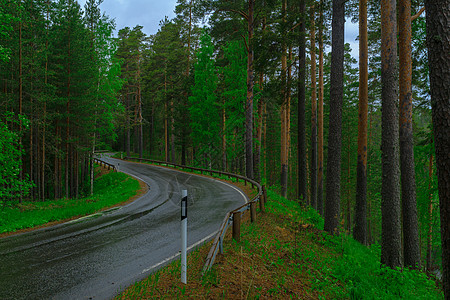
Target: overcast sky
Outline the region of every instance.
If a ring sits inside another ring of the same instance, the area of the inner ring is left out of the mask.
[[[127,26],[131,28],[137,25],[143,25],[143,32],[148,35],[156,33],[159,27],[159,22],[167,16],[172,19],[175,15],[174,12],[177,0],[104,0],[100,7],[102,12],[106,13],[111,18],[116,20],[116,31]],[[350,19],[347,19],[345,26],[345,42],[350,43],[352,50],[352,56],[358,60],[358,42],[355,40],[358,34],[358,25],[350,23]],[[86,0],[79,0],[79,2],[83,8]]]

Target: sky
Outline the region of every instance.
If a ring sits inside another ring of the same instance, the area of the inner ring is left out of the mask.
[[[106,13],[110,18],[115,19],[116,25],[116,31],[127,26],[131,28],[135,27],[137,25],[143,25],[143,32],[148,35],[155,34],[158,30],[160,21],[164,19],[167,15],[170,19],[175,16],[174,11],[177,1],[178,0],[104,0],[100,7],[102,12]],[[350,43],[352,51],[352,56],[358,60],[359,50],[358,42],[355,40],[358,34],[358,24],[351,23],[349,18],[347,19],[345,25],[345,43]],[[79,0],[79,2],[83,8],[86,0]]]

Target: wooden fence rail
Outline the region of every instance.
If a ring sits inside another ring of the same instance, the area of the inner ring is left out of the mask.
[[[116,166],[112,164],[106,162],[102,160],[95,158],[94,157],[94,162],[100,165],[106,167],[104,168],[108,168],[108,170],[113,169],[116,173],[117,171]]]
[[[260,185],[258,182],[241,175],[216,170],[206,169],[182,165],[169,162],[155,160],[142,158],[129,157],[125,157],[126,160],[132,160],[143,161],[175,168],[191,170],[191,172],[196,171],[200,172],[202,174],[209,174],[211,175],[216,174],[220,176],[226,176],[229,178],[235,178],[237,181],[242,180],[244,185],[251,184],[252,188],[257,188],[258,192],[254,198],[245,204],[226,214],[226,215],[217,233],[212,246],[207,257],[203,270],[203,274],[210,270],[213,265],[218,252],[223,253],[223,241],[227,231],[230,226],[233,225],[233,238],[239,242],[240,238],[240,221],[247,211],[251,211],[251,219],[253,223],[256,219],[256,204],[259,200],[260,211],[264,212],[267,198],[265,187]]]

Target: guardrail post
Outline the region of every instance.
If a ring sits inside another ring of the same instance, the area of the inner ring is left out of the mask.
[[[232,237],[236,242],[240,243],[240,230],[241,216],[241,212],[234,212],[233,215],[233,220],[232,233]]]
[[[222,237],[219,237],[219,248],[220,254],[223,254],[223,241]]]
[[[250,208],[251,222],[256,222],[256,204],[254,201],[250,203]]]
[[[267,204],[267,192],[264,184],[262,188],[263,194],[264,205],[266,202]]]
[[[260,199],[259,200],[260,210],[261,212],[265,212],[265,206],[264,199],[264,195],[261,195]]]

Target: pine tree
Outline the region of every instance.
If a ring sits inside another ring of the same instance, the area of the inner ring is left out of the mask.
[[[432,115],[435,145],[436,161],[438,173],[438,182],[440,209],[441,229],[442,253],[443,287],[445,298],[450,300],[450,229],[448,225],[450,221],[450,162],[448,154],[450,151],[450,140],[448,126],[448,120],[450,120],[450,108],[449,104],[450,94],[449,84],[450,80],[449,76],[450,62],[448,54],[450,52],[448,38],[450,36],[448,24],[448,17],[450,13],[450,3],[447,1],[433,1],[425,0],[426,14],[426,24],[428,51],[428,55],[430,74],[430,89],[432,105]]]
[[[381,37],[381,54],[382,104],[382,173],[383,177],[382,184],[382,225],[381,262],[392,268],[401,266],[401,235],[400,212],[399,169],[398,138],[398,111],[396,103],[398,98],[397,94],[396,63],[397,50],[396,35],[396,1],[392,0],[383,0],[381,3],[381,22],[382,26]]]
[[[401,193],[403,225],[404,265],[415,268],[420,268],[420,251],[417,214],[416,187],[415,177],[413,140],[412,117],[412,71],[411,48],[411,0],[401,0],[398,2],[399,20],[399,87],[400,91],[399,120],[400,156],[401,182]]]
[[[338,228],[340,217],[340,183],[341,161],[341,138],[342,116],[343,88],[343,71],[344,49],[344,1],[340,0],[333,0],[332,35],[332,45],[330,89],[330,105],[328,149],[327,171],[326,192],[325,217],[325,222],[324,229],[330,233],[334,234],[338,233]]]
[[[359,98],[358,141],[357,174],[356,199],[355,218],[355,225],[353,235],[355,239],[364,245],[367,244],[367,162],[367,127],[368,105],[368,52],[367,29],[367,0],[360,0],[359,5]]]
[[[189,99],[190,105],[189,109],[191,122],[192,134],[192,138],[194,145],[198,150],[198,159],[203,161],[203,166],[211,168],[211,151],[214,145],[218,143],[219,113],[217,107],[217,97],[215,93],[217,86],[217,80],[213,57],[213,47],[211,38],[205,31],[201,38],[200,48],[197,57],[197,61],[194,70],[195,81],[192,90],[192,95]]]

